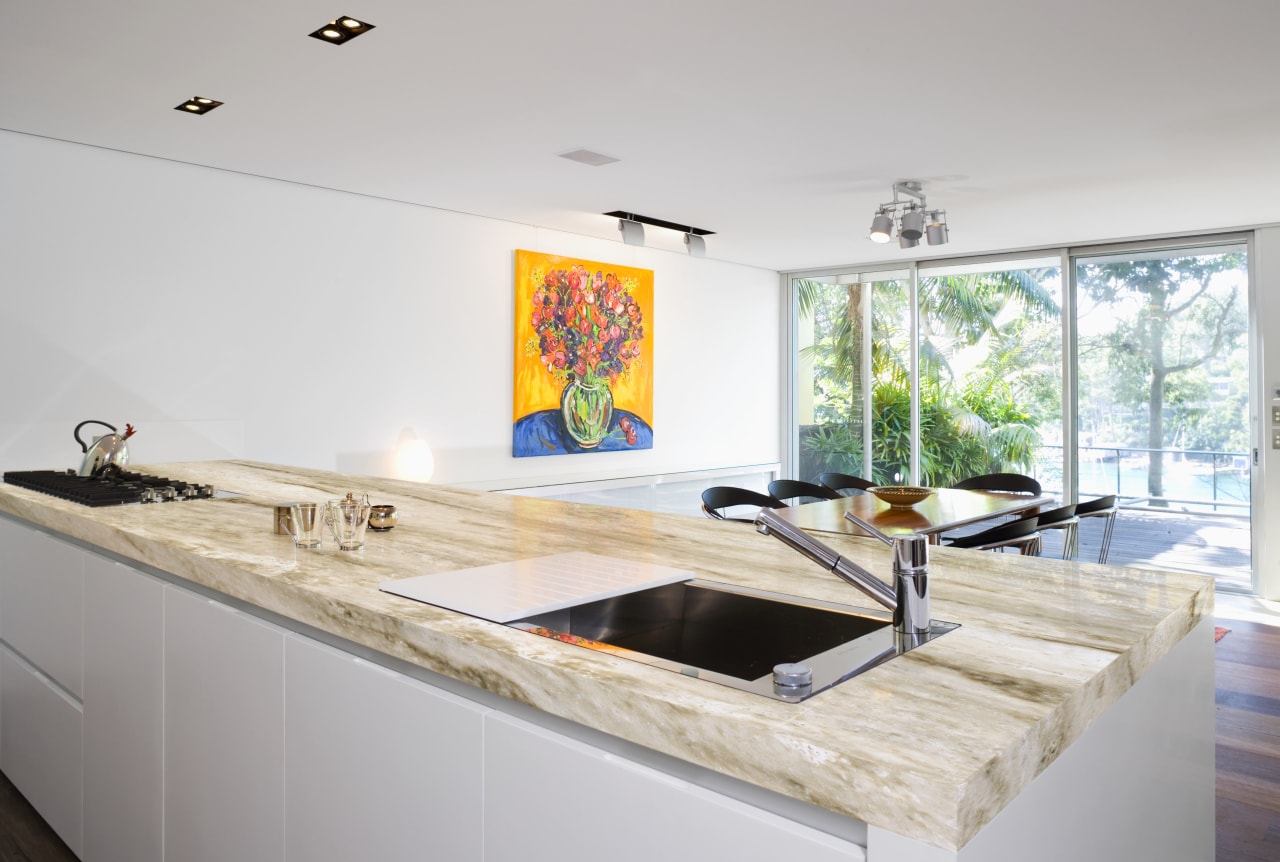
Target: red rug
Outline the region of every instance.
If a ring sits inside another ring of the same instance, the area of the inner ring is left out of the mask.
[[[1230,629],[1222,627],[1215,627],[1215,643],[1219,642],[1224,636],[1230,632]]]

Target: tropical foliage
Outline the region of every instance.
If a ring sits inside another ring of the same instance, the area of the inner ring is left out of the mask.
[[[1164,492],[1164,453],[1172,449],[1241,452],[1248,447],[1248,368],[1245,348],[1244,249],[1216,249],[1141,256],[1084,259],[1077,264],[1079,323],[1076,362],[1080,443],[1113,459],[1127,448],[1149,451],[1147,493],[1158,504]],[[1058,444],[1062,418],[1062,343],[1057,268],[922,277],[919,282],[918,345],[921,482],[942,487],[966,476],[1001,471],[1056,474],[1062,456],[1036,457],[1045,445]],[[802,394],[801,474],[809,476],[828,470],[871,476],[878,483],[892,483],[909,479],[913,338],[908,284],[883,278],[860,283],[798,282],[799,309],[813,343],[801,350],[801,361],[811,365],[813,390]],[[867,423],[870,427],[870,471],[864,469]]]
[[[1060,311],[1055,295],[1045,287],[1057,274],[1044,270],[940,276],[920,280],[921,482],[942,487],[967,476],[988,472],[1029,470],[1041,440],[1040,425],[1060,413],[1060,399],[1051,385],[1060,375],[1044,373],[1055,358],[1040,355],[1038,329],[1055,326]],[[827,470],[862,474],[866,386],[870,386],[873,479],[884,484],[907,480],[910,454],[911,394],[910,298],[904,284],[893,280],[841,286],[806,280],[798,285],[801,315],[813,320],[813,343],[801,356],[814,367],[813,423],[804,434],[801,471],[804,476]],[[869,317],[869,350],[864,349]]]

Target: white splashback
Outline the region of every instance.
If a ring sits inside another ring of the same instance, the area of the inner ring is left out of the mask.
[[[133,462],[240,458],[377,475],[394,475],[394,446],[406,427],[428,441],[435,455],[435,480],[512,487],[780,461],[781,287],[777,273],[604,240],[0,131],[0,282],[3,286],[0,326],[0,469],[74,467],[80,459],[70,431],[83,418],[138,426],[130,445]],[[510,448],[514,250],[521,248],[654,269],[655,447],[647,451],[514,459]]]

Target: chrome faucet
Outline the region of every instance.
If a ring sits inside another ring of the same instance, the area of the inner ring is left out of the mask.
[[[928,582],[928,546],[926,537],[915,533],[891,537],[850,513],[846,513],[845,517],[892,548],[892,586],[803,531],[779,518],[772,509],[761,509],[755,520],[757,531],[765,535],[771,535],[863,592],[893,612],[894,632],[907,635],[927,634],[931,629]]]

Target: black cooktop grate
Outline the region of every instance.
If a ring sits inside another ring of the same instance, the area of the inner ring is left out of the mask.
[[[87,506],[98,507],[140,502],[147,488],[171,487],[174,491],[177,499],[184,499],[183,494],[188,488],[197,487],[184,482],[117,469],[112,471],[110,475],[98,477],[81,477],[71,470],[6,471],[3,475],[4,481],[9,484],[37,491]]]

